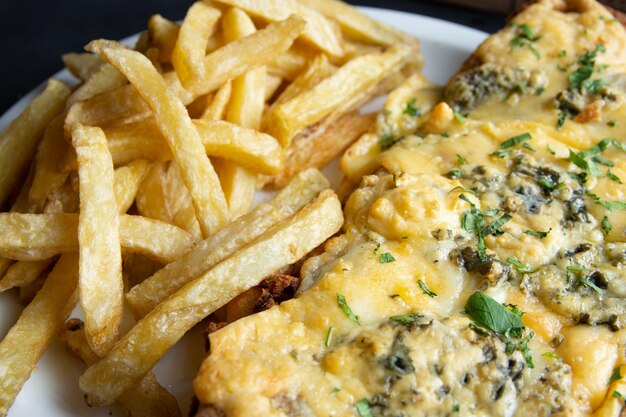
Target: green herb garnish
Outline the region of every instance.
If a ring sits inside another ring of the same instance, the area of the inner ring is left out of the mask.
[[[433,298],[437,297],[437,294],[429,289],[424,282],[420,279],[417,282],[424,294],[428,295],[429,297]]]
[[[331,325],[328,329],[325,340],[324,345],[325,343],[325,347],[329,347],[331,342],[334,329],[334,326]]]
[[[616,390],[614,390],[612,394],[613,397],[619,399],[624,402],[626,403],[626,399],[623,394]]]
[[[623,183],[621,179],[616,175],[612,173],[610,169],[606,171],[606,176],[613,181],[618,183],[621,184]]]
[[[522,47],[527,47],[536,58],[538,60],[542,57],[532,43],[540,39],[527,24],[517,24],[513,23],[513,26],[517,26],[517,32],[515,37],[511,41],[511,46],[513,51]]]
[[[601,222],[601,228],[603,232],[605,235],[609,235],[612,229],[612,225],[610,222],[610,221],[607,216],[604,216]]]
[[[551,230],[551,228],[546,232],[539,231],[527,230],[525,232],[526,234],[542,239],[546,237],[548,237],[547,236]]]
[[[408,115],[410,116],[417,117],[421,116],[421,112],[416,106],[416,98],[413,98],[408,102],[403,111],[403,113]]]
[[[373,417],[370,405],[367,399],[362,399],[355,404],[355,407],[357,412],[360,417]]]
[[[621,374],[621,365],[620,367],[619,365],[614,368],[613,372],[609,381],[609,385],[612,384],[612,383],[622,379],[623,377]]]
[[[348,318],[354,322],[360,325],[360,318],[352,312],[351,308],[348,305],[345,298],[341,293],[336,294],[337,298],[337,302],[339,306],[343,311]]]
[[[454,110],[453,115],[456,121],[460,124],[464,124],[466,120],[466,117],[459,113],[455,111]]]
[[[457,186],[450,190],[448,194],[457,191],[467,192],[476,196],[477,194],[477,192],[475,190],[466,188],[462,186]]]
[[[388,252],[387,252],[380,254],[379,261],[381,263],[388,263],[396,261],[396,260],[392,254]]]
[[[462,176],[462,171],[458,169],[454,169],[443,175],[450,179],[456,179]]]
[[[514,146],[520,143],[522,143],[528,141],[532,139],[532,136],[527,132],[516,136],[512,137],[500,144],[499,148],[502,149],[506,149]]]
[[[481,291],[477,291],[468,298],[465,307],[465,311],[476,326],[489,330],[501,336],[511,336],[519,338],[523,334],[524,327],[520,314],[516,314],[498,302]]]
[[[520,261],[513,257],[508,257],[506,261],[508,263],[514,266],[517,271],[522,274],[526,274],[534,272],[531,268],[521,263]]]
[[[418,314],[412,313],[414,314],[409,314],[394,316],[391,317],[392,320],[398,323],[407,325],[410,324],[415,323],[418,319],[422,317]]]
[[[579,283],[588,287],[595,291],[597,294],[601,295],[604,291],[592,282],[592,281],[585,277],[581,277],[579,280]]]
[[[467,162],[466,158],[459,154],[456,154],[457,161],[460,165],[464,165],[468,163],[468,160]]]

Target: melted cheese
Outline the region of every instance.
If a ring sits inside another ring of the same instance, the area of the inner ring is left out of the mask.
[[[482,97],[464,120],[454,116],[453,101],[434,104],[440,93],[420,77],[410,78],[386,103],[392,110],[379,117],[377,131],[367,135],[345,154],[341,166],[352,181],[366,174],[346,203],[344,233],[326,243],[326,252],[307,261],[302,268],[303,286],[298,297],[259,314],[242,319],[211,335],[211,353],[201,367],[195,386],[199,400],[231,416],[355,416],[355,403],[367,398],[375,416],[400,415],[579,415],[618,416],[623,406],[612,394],[615,389],[626,395],[626,379],[608,385],[615,366],[626,364],[626,210],[610,210],[594,201],[626,201],[626,186],[607,177],[607,167],[597,164],[602,176],[587,175],[587,183],[581,184],[570,173],[582,172],[570,159],[570,153],[586,150],[607,136],[622,138],[626,133],[626,81],[626,33],[600,5],[588,0],[571,1],[575,10],[565,11],[562,1],[544,0],[527,8],[506,28],[479,47],[474,58],[495,68],[519,68],[506,74],[525,74],[528,84],[543,89]],[[475,332],[462,312],[468,296],[480,288],[499,302],[514,304],[524,312],[523,323],[535,336],[528,345],[535,365],[531,370],[517,351],[509,355],[500,339]],[[602,44],[606,51],[597,53],[592,77],[610,80],[608,96],[589,98],[579,115],[569,115],[561,128],[557,128],[559,94],[565,91],[582,55]],[[499,233],[485,237],[488,259],[478,262],[476,235],[464,229],[462,219],[471,204],[479,210],[497,209],[512,216]],[[626,153],[612,145],[600,154],[615,164],[610,171],[626,182]],[[525,23],[539,38],[514,50],[511,43]],[[424,113],[408,121],[400,108],[414,97]],[[507,148],[502,157],[495,156],[509,138],[528,133],[532,139]],[[378,138],[390,131],[397,140],[388,150],[381,151]],[[391,317],[419,312],[419,323],[399,324]],[[341,294],[358,320],[350,319],[337,302]],[[520,272],[506,261],[513,258],[533,271]],[[605,215],[612,227],[607,236],[601,225]],[[418,280],[438,296],[430,297],[418,284]],[[541,238],[527,231],[548,233]]]

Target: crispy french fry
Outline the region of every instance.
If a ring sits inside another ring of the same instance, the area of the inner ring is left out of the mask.
[[[180,29],[176,43],[172,53],[172,63],[179,79],[185,88],[193,90],[197,89],[195,83],[205,78],[205,74],[204,59],[206,52],[208,40],[216,30],[217,23],[221,15],[219,10],[205,3],[198,1],[193,4],[188,10]]]
[[[205,79],[199,83],[200,87],[192,92],[197,96],[213,91],[223,85],[228,81],[258,67],[271,63],[291,47],[294,41],[304,29],[305,21],[297,16],[291,16],[284,20],[273,23],[261,30],[257,31],[250,35],[227,44],[206,56],[204,63],[205,67]]]
[[[35,297],[39,291],[43,286],[47,280],[47,276],[41,275],[34,281],[28,284],[19,287],[19,301],[23,306],[27,306]]]
[[[68,108],[75,103],[81,101],[91,98],[97,95],[114,89],[122,86],[126,84],[126,80],[112,65],[104,63],[100,66],[84,83],[71,94],[67,101],[66,106]]]
[[[120,397],[119,401],[128,417],[180,417],[181,413],[175,398],[164,388],[158,382],[153,373],[149,372],[137,386],[132,387]],[[91,365],[99,360],[98,356],[92,351],[87,342],[84,329],[84,323],[78,319],[69,319],[60,333],[60,337],[66,348],[70,353],[88,365]]]
[[[63,110],[63,106],[71,91],[64,83],[51,79],[44,91],[39,94],[31,103],[8,127],[5,131],[0,134],[0,175],[0,206],[2,206],[27,171],[28,167],[34,156],[41,136],[47,126],[54,117]]]
[[[77,213],[79,209],[78,180],[78,175],[76,171],[69,174],[69,176],[65,183],[59,188],[53,191],[48,197],[48,199],[43,209],[43,213]]]
[[[285,169],[278,175],[271,178],[270,186],[279,188],[284,186],[294,174],[304,169],[312,167],[318,168],[322,167],[341,154],[353,142],[373,127],[376,115],[372,114],[362,115],[355,111],[343,116],[319,134],[297,140],[288,148],[285,164]]]
[[[411,48],[403,46],[391,47],[385,52],[357,57],[340,68],[331,76],[326,78],[310,90],[306,91],[291,99],[277,106],[269,116],[268,127],[269,131],[285,145],[290,144],[294,137],[308,127],[325,119],[335,120],[345,111],[355,109],[364,99],[363,93],[374,87],[386,78],[390,72],[399,70],[409,58],[412,52]]]
[[[28,213],[38,213],[42,211],[45,205],[45,200],[39,200],[32,202],[29,199],[28,195],[34,179],[35,172],[35,168],[33,164],[31,164],[28,174],[21,187],[20,190],[11,207],[11,212]]]
[[[27,285],[33,282],[45,272],[48,267],[56,261],[56,258],[51,258],[38,261],[19,261],[11,265],[4,276],[0,280],[0,292],[3,292],[12,288]]]
[[[53,270],[49,275],[43,287],[37,294],[33,300],[24,310],[17,321],[0,344],[0,405],[0,415],[6,415],[9,408],[25,382],[29,377],[37,362],[51,342],[76,303],[76,291],[78,275],[78,258],[76,254],[66,254],[61,257]]]
[[[138,190],[149,168],[149,163],[144,160],[136,160],[127,165],[116,169],[114,173],[114,193],[119,212],[121,214],[125,213],[132,205]]]
[[[266,78],[265,91],[265,101],[270,101],[274,96],[278,90],[282,85],[283,81],[284,80],[280,77],[268,74],[267,74]]]
[[[148,26],[148,36],[150,44],[151,44],[157,47],[159,51],[159,60],[162,62],[171,62],[173,53],[180,30],[180,26],[174,22],[164,18],[159,14],[155,14],[149,19]]]
[[[302,38],[314,45],[322,51],[332,56],[339,57],[343,55],[343,50],[341,40],[341,34],[334,24],[315,10],[295,0],[268,0],[261,2],[253,0],[219,0],[219,2],[233,7],[237,7],[244,10],[252,15],[261,17],[269,21],[282,20],[293,14],[300,16],[306,20],[307,25],[302,34]]]
[[[63,115],[57,115],[50,123],[46,129],[42,140],[37,151],[35,159],[35,170],[32,184],[29,191],[28,197],[31,202],[43,203],[51,192],[61,187],[67,179],[69,173],[60,169],[60,161],[62,161],[69,150],[70,146],[65,139],[63,127],[64,119]]]
[[[342,171],[347,178],[353,181],[359,181],[362,176],[371,172],[377,167],[377,156],[381,154],[380,139],[376,133],[365,133],[355,142],[350,146],[342,156],[340,160],[340,167]]]
[[[5,258],[0,258],[0,276],[4,276],[6,272],[10,267],[13,263],[13,261],[9,259]]]
[[[328,18],[337,21],[341,27],[342,31],[349,37],[356,40],[386,46],[390,46],[399,43],[405,43],[408,41],[418,42],[407,35],[368,16],[349,4],[336,0],[299,0],[299,2],[317,10]]]
[[[89,44],[88,48],[97,52],[106,60],[110,62],[120,70],[148,103],[155,115],[156,122],[168,143],[174,158],[180,167],[182,176],[191,195],[203,235],[207,236],[224,225],[229,219],[227,204],[216,174],[203,148],[200,136],[194,127],[182,102],[167,87],[164,80],[148,60],[142,54],[127,49],[117,43],[104,41],[95,41]]]
[[[236,78],[232,82],[232,91],[226,114],[226,120],[243,127],[260,130],[265,100],[266,68],[262,66]],[[229,207],[231,218],[236,218],[247,212],[251,207],[256,189],[257,177],[255,173],[240,166],[237,162],[221,161],[218,174]],[[225,42],[231,42],[254,33],[256,29],[251,19],[241,9],[231,8],[225,12],[222,22]]]
[[[230,99],[231,94],[232,90],[232,85],[231,81],[227,81],[224,85],[219,88],[213,97],[211,102],[203,113],[200,118],[203,120],[212,121],[219,120],[223,119],[226,111],[226,108]]]
[[[0,213],[0,256],[17,260],[34,261],[46,259],[58,254],[78,250],[78,216],[74,213],[27,214],[17,213]],[[180,228],[166,223],[139,216],[121,215],[120,220],[119,238],[122,247],[127,251],[145,254],[158,261],[165,263],[171,262],[188,251],[193,246],[197,239]]]
[[[286,218],[303,207],[316,197],[318,193],[329,186],[328,181],[320,172],[314,169],[310,169],[302,172],[298,175],[268,203],[260,205],[251,211],[200,243],[189,253],[164,268],[129,291],[126,297],[136,317],[142,317],[154,308],[159,303],[191,281],[262,234],[273,225]]]
[[[123,290],[118,208],[115,200],[113,164],[107,146],[106,137],[100,128],[84,127],[79,125],[72,132],[72,142],[77,153],[79,181],[80,211],[78,228],[79,258],[79,281],[80,303],[85,315],[86,329],[90,345],[94,351],[101,355],[107,352],[117,338],[123,307]]]
[[[153,219],[162,221],[168,223],[173,223],[172,215],[167,205],[164,188],[165,178],[167,171],[168,164],[164,162],[152,164],[138,189],[136,196],[136,203],[137,209],[140,215]]]
[[[295,45],[274,59],[268,66],[268,73],[274,76],[280,77],[290,81],[294,80],[306,66],[308,62],[316,53]]]
[[[186,189],[178,167],[176,163],[171,162],[163,178],[164,182],[163,187],[165,202],[172,220],[172,223],[187,231],[197,238],[201,238],[202,234],[197,220],[195,215],[195,211],[192,203],[190,195]]]
[[[85,81],[90,78],[103,63],[103,62],[97,55],[89,53],[69,53],[62,55],[62,60],[67,70],[73,75],[83,81]]]
[[[136,384],[181,337],[196,324],[218,308],[224,305],[242,291],[256,285],[268,275],[282,267],[296,261],[340,229],[343,222],[341,206],[335,194],[328,190],[321,193],[317,199],[293,216],[277,224],[254,241],[217,265],[167,299],[136,324],[113,348],[103,359],[89,368],[80,378],[79,383],[88,404],[99,405],[112,403],[127,389]]]

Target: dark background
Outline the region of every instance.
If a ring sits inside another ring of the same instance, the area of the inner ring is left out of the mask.
[[[192,2],[191,0],[45,0],[0,0],[0,114],[4,113],[13,103],[45,79],[62,68],[61,55],[66,52],[81,51],[83,46],[94,38],[120,39],[144,30],[150,15],[158,13],[172,20],[183,19],[186,10]],[[353,4],[400,10],[448,20],[492,33],[504,24],[504,16],[471,10],[429,1],[417,0],[348,0]]]

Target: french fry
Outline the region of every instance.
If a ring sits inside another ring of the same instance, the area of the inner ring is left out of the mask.
[[[47,276],[41,275],[34,281],[28,284],[19,287],[19,300],[22,305],[26,306],[34,299],[37,294],[41,289],[47,280]]]
[[[340,32],[333,24],[322,15],[315,10],[302,4],[295,0],[268,0],[261,2],[253,0],[219,0],[219,2],[230,6],[239,8],[254,16],[258,16],[269,21],[273,21],[285,19],[289,16],[294,14],[300,16],[306,20],[307,25],[302,34],[302,38],[318,48],[322,51],[334,57],[342,57],[343,51]]]
[[[3,292],[12,288],[27,285],[33,282],[45,272],[48,267],[56,261],[56,258],[51,258],[37,261],[18,261],[10,266],[0,281],[0,292]]]
[[[416,40],[410,38],[410,36],[367,16],[356,8],[338,0],[298,0],[299,2],[308,6],[316,10],[330,19],[337,21],[341,27],[342,31],[349,37],[356,40],[384,46],[389,46],[400,43],[406,43],[410,41],[416,42]]]
[[[171,222],[176,225],[187,231],[197,238],[201,238],[202,234],[196,217],[195,212],[190,195],[186,189],[178,167],[176,163],[171,162],[163,177],[163,188],[165,203],[172,221]]]
[[[205,3],[198,1],[193,4],[188,10],[180,29],[176,43],[172,53],[172,63],[179,79],[184,87],[191,90],[197,89],[195,83],[205,78],[205,74],[204,59],[206,52],[208,40],[216,30],[217,23],[221,15],[219,10]]]
[[[158,48],[159,52],[159,60],[162,62],[168,63],[172,61],[172,56],[180,30],[180,26],[174,22],[164,18],[159,14],[155,14],[149,19],[148,26],[148,37],[150,44]]]
[[[231,81],[227,81],[224,85],[220,87],[214,95],[212,100],[203,113],[200,118],[203,120],[212,121],[219,120],[223,119],[226,111],[226,108],[230,99],[231,94],[232,90],[232,85]]]
[[[223,229],[201,242],[191,251],[181,258],[170,264],[129,291],[126,297],[136,317],[143,317],[158,304],[185,285],[265,232],[273,225],[286,218],[303,207],[316,197],[321,191],[329,186],[328,181],[320,172],[314,169],[310,169],[300,173],[268,203],[259,205],[255,209],[239,218]]]
[[[181,413],[175,398],[164,388],[159,384],[153,373],[149,372],[137,386],[132,387],[119,397],[119,401],[128,417],[180,417]],[[84,329],[84,323],[77,319],[70,319],[65,324],[61,332],[60,337],[66,348],[70,353],[88,365],[91,365],[99,360],[98,356],[92,351],[87,342]]]
[[[297,16],[290,16],[284,20],[275,22],[260,30],[248,36],[229,43],[207,55],[204,60],[205,72],[205,79],[200,82],[201,88],[192,91],[196,97],[215,90],[230,80],[244,74],[249,71],[272,62],[290,48],[296,38],[301,34],[305,27],[305,21]]]
[[[2,206],[27,171],[28,167],[34,156],[41,136],[47,126],[54,117],[63,110],[63,106],[71,91],[64,83],[51,79],[43,92],[39,94],[23,112],[11,123],[5,131],[0,134],[0,175],[0,206]]]
[[[123,290],[118,208],[115,200],[113,164],[108,150],[105,136],[101,129],[92,127],[84,127],[79,125],[72,131],[72,142],[77,153],[79,181],[80,211],[78,228],[79,258],[79,281],[80,303],[85,315],[86,331],[90,345],[94,351],[101,355],[108,351],[117,338],[123,307]]]
[[[50,123],[46,129],[42,140],[37,151],[34,164],[35,167],[33,181],[28,194],[29,201],[43,204],[48,195],[63,185],[67,179],[69,173],[62,170],[59,163],[64,159],[70,148],[70,144],[65,140],[63,127],[64,119],[63,115],[57,115]]]
[[[162,221],[168,223],[172,223],[173,219],[167,204],[165,194],[164,185],[168,164],[164,162],[160,163],[155,163],[150,167],[138,189],[136,196],[136,203],[137,209],[140,215],[153,219]]]
[[[380,137],[375,133],[365,133],[347,149],[340,159],[340,167],[345,176],[352,181],[359,181],[362,176],[372,172],[377,167],[377,156],[381,154]]]
[[[68,178],[65,183],[59,188],[53,191],[48,197],[48,199],[43,209],[43,213],[77,213],[79,210],[78,179],[78,175],[76,171],[70,173]]]
[[[136,324],[112,349],[103,359],[90,367],[79,379],[79,384],[89,405],[109,404],[116,400],[123,392],[141,380],[167,351],[174,344],[192,327],[218,308],[224,305],[242,291],[256,285],[268,275],[282,267],[296,261],[340,229],[343,223],[343,216],[340,204],[335,194],[329,190],[321,193],[316,200],[291,217],[277,224],[254,241],[217,265],[167,299]]]
[[[13,263],[13,260],[12,260],[5,258],[0,258],[0,276],[4,276],[6,272],[10,267]]]
[[[280,77],[268,74],[267,74],[266,78],[265,91],[265,101],[270,101],[274,96],[278,90],[282,85],[283,81],[284,80]]]
[[[71,94],[67,101],[66,105],[68,108],[75,103],[81,101],[91,98],[97,95],[114,89],[122,86],[126,84],[126,80],[111,64],[102,64],[86,81]]]
[[[262,66],[232,80],[232,91],[226,114],[226,120],[243,127],[260,130],[265,101],[266,68]],[[236,218],[247,212],[251,207],[256,189],[257,177],[255,173],[244,168],[235,162],[221,161],[218,171],[218,175],[227,201],[232,219]],[[251,19],[241,9],[231,8],[224,13],[223,22],[223,29],[225,42],[231,42],[254,33],[256,29]]]
[[[76,213],[27,214],[17,213],[0,213],[0,257],[29,261],[43,260],[59,254],[78,250],[78,237],[79,219]],[[122,215],[120,219],[119,237],[121,246],[127,251],[141,253],[163,263],[169,263],[181,256],[192,248],[197,239],[180,228],[166,223],[138,216]]]
[[[104,41],[93,41],[87,48],[99,53],[102,58],[110,62],[123,73],[151,107],[158,126],[169,145],[174,158],[180,167],[182,176],[191,195],[203,235],[207,236],[224,225],[229,219],[227,204],[216,174],[204,151],[200,137],[193,125],[183,104],[167,87],[164,80],[148,60],[142,54],[127,49],[117,43]]]
[[[285,168],[279,175],[272,177],[269,186],[274,187],[283,187],[293,175],[304,169],[312,167],[319,168],[324,166],[343,152],[353,142],[374,126],[375,114],[362,115],[355,111],[343,116],[319,134],[297,140],[288,148],[285,164]]]
[[[277,106],[269,116],[268,126],[269,132],[287,146],[293,139],[297,135],[309,126],[313,125],[330,116],[330,120],[335,120],[344,112],[358,106],[364,99],[363,93],[374,87],[386,78],[389,73],[400,69],[410,57],[413,49],[403,46],[391,47],[385,52],[357,57],[340,68],[331,76],[325,79],[311,89]],[[365,99],[369,98],[368,94]]]
[[[0,415],[6,415],[16,396],[30,375],[40,357],[49,345],[76,303],[76,291],[78,276],[78,258],[76,254],[66,254],[61,257],[53,270],[49,275],[43,287],[24,310],[15,324],[0,343],[0,404]]]
[[[301,47],[296,44],[274,59],[268,66],[268,73],[271,75],[283,78],[289,81],[293,81],[306,66],[308,62],[315,54],[313,52]]]
[[[97,55],[89,53],[69,53],[62,55],[62,60],[67,70],[74,76],[82,81],[85,81],[90,78],[103,63],[103,62]]]
[[[138,190],[148,170],[150,164],[144,160],[136,160],[127,165],[116,169],[114,173],[114,193],[119,212],[121,214],[125,213],[132,205],[135,199]]]

